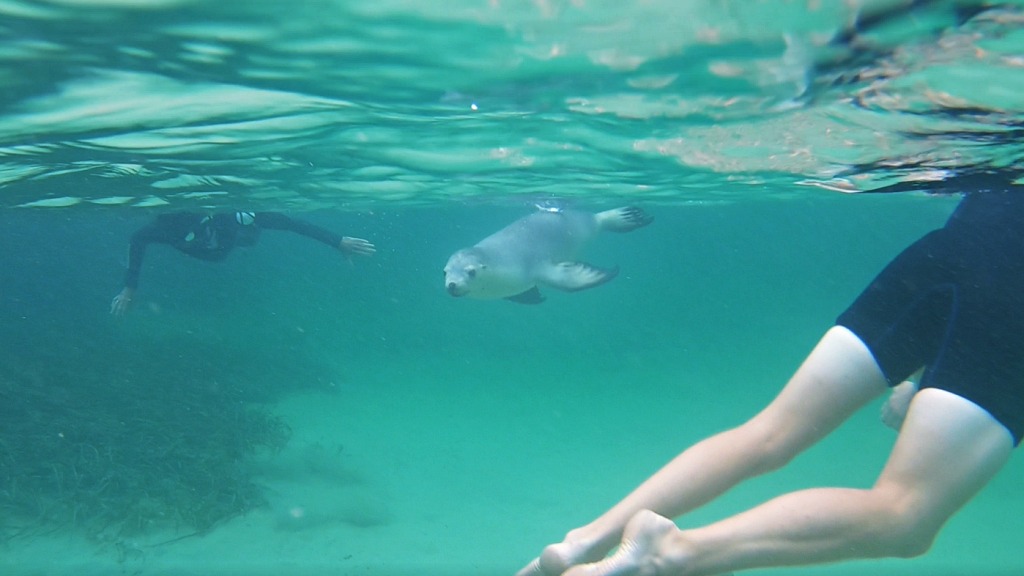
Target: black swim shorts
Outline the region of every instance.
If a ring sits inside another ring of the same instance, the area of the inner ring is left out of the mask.
[[[932,387],[950,391],[982,407],[1010,431],[1017,445],[1024,436],[1024,192],[994,191],[967,193],[944,227],[927,234],[896,257],[836,321],[850,330],[867,345],[891,386],[900,383],[921,367],[925,367],[920,387]]]

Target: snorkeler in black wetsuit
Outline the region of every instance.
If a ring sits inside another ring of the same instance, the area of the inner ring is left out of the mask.
[[[112,300],[111,313],[120,316],[127,311],[137,288],[146,247],[152,243],[167,244],[190,256],[209,261],[222,261],[237,246],[254,246],[262,229],[286,230],[309,237],[340,250],[346,256],[359,255],[370,256],[376,251],[374,245],[367,240],[339,235],[309,223],[294,219],[276,212],[240,212],[219,213],[179,212],[159,215],[153,222],[135,232],[132,237],[129,252],[129,260],[122,291]]]

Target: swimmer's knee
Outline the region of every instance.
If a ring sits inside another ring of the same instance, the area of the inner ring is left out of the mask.
[[[902,518],[896,525],[886,538],[890,548],[888,556],[900,558],[912,558],[922,556],[930,550],[938,534],[938,528],[922,523],[912,518]]]
[[[756,448],[749,453],[754,475],[769,473],[784,467],[802,450],[803,444],[792,435],[787,433],[785,427],[772,426],[755,420],[747,423],[737,430],[738,433],[752,439]]]
[[[883,501],[879,511],[875,518],[878,528],[875,537],[885,556],[903,558],[910,558],[922,556],[930,550],[944,523],[915,499],[891,494],[879,494]]]
[[[757,471],[762,474],[772,472],[783,468],[793,460],[798,452],[796,449],[790,447],[789,443],[781,441],[777,438],[768,438],[765,442],[759,456],[758,461]]]

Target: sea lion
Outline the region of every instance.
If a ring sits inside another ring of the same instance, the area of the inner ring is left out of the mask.
[[[617,275],[619,268],[603,269],[572,259],[599,231],[628,232],[649,224],[654,219],[639,208],[628,206],[596,213],[568,210],[540,208],[537,212],[520,219],[469,248],[459,250],[450,257],[444,269],[446,291],[453,296],[481,299],[503,299],[526,304],[537,304],[545,300],[537,287],[544,285],[571,292],[595,287],[611,280]]]

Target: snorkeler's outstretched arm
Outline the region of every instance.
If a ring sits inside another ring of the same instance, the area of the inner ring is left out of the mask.
[[[135,232],[131,237],[128,254],[128,263],[123,282],[123,289],[112,299],[110,313],[119,316],[124,315],[129,309],[138,286],[141,269],[147,245],[156,242],[170,243],[174,237],[175,227],[169,224],[176,223],[171,219],[166,217],[157,219]]]
[[[346,257],[355,255],[364,256],[373,255],[376,251],[375,245],[364,239],[339,235],[316,225],[275,212],[258,212],[255,217],[255,221],[258,226],[265,229],[273,229],[290,231],[319,241],[341,251]]]

